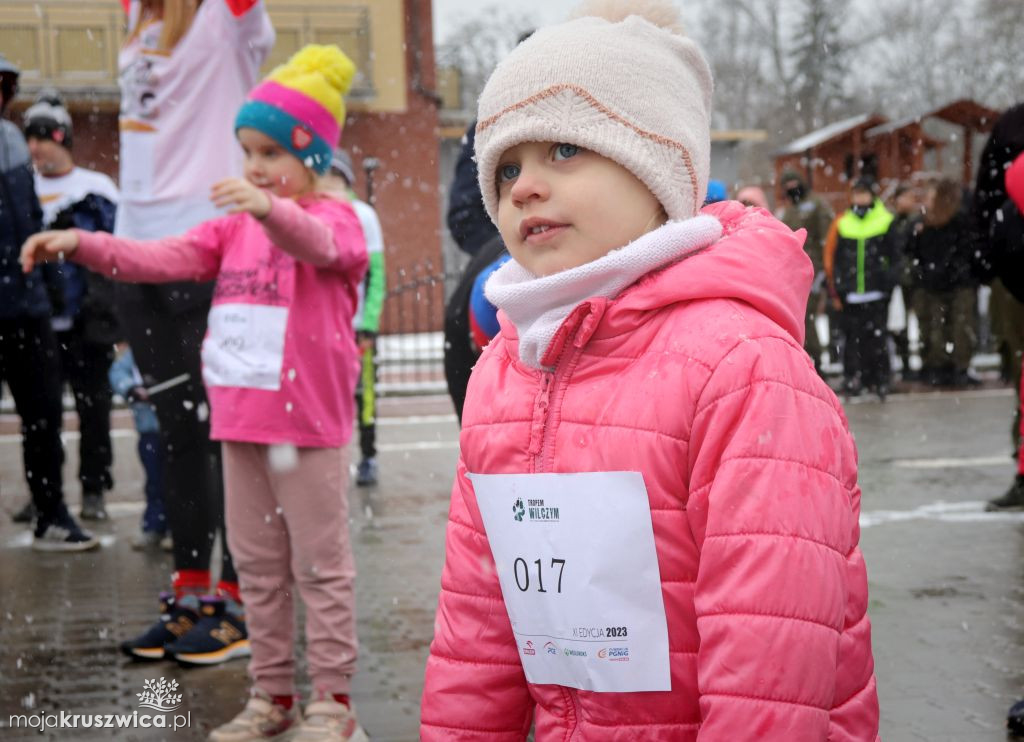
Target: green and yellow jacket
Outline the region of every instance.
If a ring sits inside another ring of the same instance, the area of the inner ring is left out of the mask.
[[[826,240],[824,262],[830,291],[843,302],[849,294],[867,294],[879,292],[887,299],[897,282],[900,261],[896,235],[890,230],[894,217],[877,198],[865,217],[859,217],[851,210],[847,210],[833,222]]]

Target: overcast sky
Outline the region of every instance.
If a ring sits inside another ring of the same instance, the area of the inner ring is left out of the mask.
[[[433,0],[434,42],[442,42],[453,24],[459,17],[479,13],[482,8],[492,4],[504,5],[498,0]],[[568,16],[569,12],[579,4],[579,0],[516,0],[512,2],[505,0],[510,8],[536,18],[539,25],[560,21]]]

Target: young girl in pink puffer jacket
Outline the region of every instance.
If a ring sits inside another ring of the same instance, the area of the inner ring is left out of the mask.
[[[488,281],[485,294],[500,310],[501,331],[476,365],[469,387],[447,535],[447,555],[422,704],[422,739],[523,740],[534,724],[537,740],[876,740],[879,715],[871,649],[866,572],[859,550],[856,450],[841,409],[802,348],[803,318],[813,272],[802,239],[763,210],[728,201],[700,210],[709,176],[711,74],[698,48],[683,35],[670,2],[596,2],[568,23],[540,30],[499,65],[480,98],[476,148],[483,199],[513,258]]]

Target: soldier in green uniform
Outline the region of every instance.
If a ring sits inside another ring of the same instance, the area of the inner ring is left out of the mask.
[[[820,374],[822,349],[815,325],[815,319],[822,310],[824,303],[824,291],[823,247],[834,215],[831,209],[822,199],[811,192],[804,180],[797,172],[789,170],[783,174],[782,183],[785,193],[786,204],[780,217],[781,221],[794,230],[804,229],[808,232],[804,248],[813,263],[815,278],[808,300],[805,321],[805,347]]]

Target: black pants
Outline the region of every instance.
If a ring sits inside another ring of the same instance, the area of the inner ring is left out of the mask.
[[[80,426],[79,459],[79,477],[83,493],[99,494],[114,487],[111,473],[112,453],[110,433],[110,421],[112,394],[108,373],[114,357],[113,347],[86,341],[80,328],[74,327],[67,331],[55,333],[59,349],[62,383],[69,383],[73,392]]]
[[[188,373],[188,380],[151,396],[160,424],[164,450],[164,501],[167,519],[174,543],[173,556],[175,569],[209,569],[212,549],[217,532],[221,533],[222,562],[221,580],[238,582],[226,541],[220,445],[210,440],[209,408],[201,376],[200,350],[207,323],[208,305],[195,306],[178,314],[169,313],[162,305],[156,291],[147,286],[119,293],[119,308],[136,363],[148,387]]]
[[[0,319],[0,377],[10,388],[21,423],[24,470],[40,522],[45,523],[61,518],[65,512],[62,484],[63,449],[61,441],[62,405],[58,350],[50,325],[49,316],[35,318]]]
[[[841,314],[842,331],[845,337],[845,345],[843,359],[843,378],[848,383],[859,383],[872,388],[889,384],[890,366],[887,348],[887,331],[888,303],[885,299],[861,304],[844,304]]]

